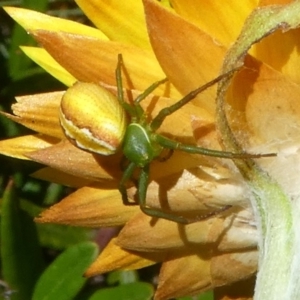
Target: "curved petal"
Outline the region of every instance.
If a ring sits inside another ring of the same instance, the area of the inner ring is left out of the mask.
[[[251,248],[255,248],[257,244],[257,233],[255,228],[249,224],[253,216],[246,211],[241,210],[240,212],[236,212],[235,218],[232,215],[226,216],[225,211],[223,217],[222,214],[214,216],[198,222],[186,225],[180,225],[174,222],[162,219],[155,221],[150,217],[142,214],[138,214],[127,223],[118,236],[118,245],[126,249],[138,251],[158,251],[170,249],[182,249],[191,247],[201,249],[202,245],[214,244],[214,248],[223,251],[228,251],[245,250]]]
[[[179,253],[171,253],[163,264],[159,276],[159,284],[155,295],[155,299],[171,299],[183,296],[195,295],[210,289],[213,287],[211,282],[210,267],[210,255],[204,248],[199,255],[199,253],[185,253],[184,251]]]
[[[296,83],[300,84],[299,60],[300,38],[299,40],[300,33],[300,29],[296,29],[286,32],[276,31],[275,33],[263,39],[263,41],[254,45],[251,50],[251,54],[255,57],[276,70],[284,74],[288,78]]]
[[[53,169],[49,167],[45,167],[31,174],[32,177],[40,179],[45,181],[57,183],[63,185],[70,187],[79,188],[88,185],[92,184],[91,180],[86,180],[82,178],[77,177],[58,170],[57,169]]]
[[[226,49],[219,44],[210,36],[195,26],[164,8],[156,2],[151,0],[144,0],[146,19],[152,47],[164,71],[170,80],[183,95],[188,93],[212,79],[218,74],[222,64]],[[194,102],[214,115],[215,106],[214,99],[215,90],[212,88],[204,93],[200,94]]]
[[[133,270],[138,269],[152,265],[163,260],[164,256],[160,253],[149,253],[141,254],[127,251],[121,248],[115,244],[115,239],[112,239],[109,243],[101,253],[93,264],[89,268],[86,272],[84,276],[94,276],[98,274],[109,272],[109,271],[122,269],[123,270]]]
[[[92,186],[90,187],[84,187],[71,194],[59,202],[43,212],[39,217],[35,219],[37,222],[44,223],[54,223],[77,226],[92,227],[96,228],[99,227],[110,227],[123,225],[140,210],[138,206],[124,206],[119,191],[114,189],[113,190],[101,189],[96,186]]]
[[[150,48],[145,22],[143,8],[141,1],[131,0],[124,1],[112,0],[108,1],[104,0],[76,0],[76,2],[92,22],[109,37],[112,41],[118,41],[144,48]]]
[[[26,153],[46,148],[53,145],[53,143],[58,142],[55,139],[40,135],[28,135],[26,136],[18,137],[10,139],[0,141],[0,153],[4,155],[20,159],[27,160],[28,160]]]
[[[213,286],[220,286],[233,283],[250,277],[250,276],[255,274],[257,270],[258,258],[258,252],[255,248],[255,250],[249,250],[244,252],[228,253],[223,254],[214,256],[211,261],[211,274]],[[228,272],[228,270],[232,270],[234,267],[234,272]]]
[[[111,157],[95,155],[81,150],[72,145],[66,140],[42,150],[26,153],[26,156],[35,161],[75,176],[84,178],[93,181],[110,180],[114,180],[114,178],[119,178],[120,174],[120,169],[119,165],[120,157],[119,155],[109,156]]]
[[[237,38],[246,18],[257,5],[258,0],[243,0],[245,1],[233,0],[220,1],[210,0],[206,1],[196,0],[172,0],[172,4],[177,13],[206,32],[227,47],[229,47],[233,41]]]
[[[109,40],[100,30],[72,21],[56,17],[48,16],[50,15],[40,13],[35,11],[22,8],[10,7],[4,7],[4,10],[18,23],[27,31],[42,29],[48,30],[50,27],[52,31],[58,32],[62,31],[71,33],[84,35],[104,40]]]
[[[94,38],[78,35],[70,34],[62,32],[56,32],[40,30],[31,32],[34,36],[58,63],[62,66],[80,81],[89,82],[104,82],[111,85],[115,85],[115,71],[117,64],[117,58],[120,53],[123,55],[126,82],[124,80],[124,87],[137,89],[143,91],[151,84],[156,81],[163,79],[165,75],[157,62],[155,57],[151,51],[142,49],[129,45],[123,44],[118,42],[104,41]],[[178,92],[171,88],[168,96],[174,98],[178,98]],[[161,85],[157,90],[158,93],[165,94],[165,88]]]
[[[10,119],[27,127],[37,132],[61,139],[61,138],[65,138],[63,132],[59,123],[58,115],[61,98],[64,92],[52,92],[50,93],[46,93],[24,96],[16,97],[17,103],[12,105],[12,109],[15,116],[10,114],[2,113]]]
[[[20,47],[23,52],[32,60],[37,64],[42,67],[45,71],[66,85],[66,86],[70,86],[76,82],[76,78],[73,76],[54,60],[45,50],[45,49],[34,47]]]
[[[207,222],[201,222],[199,227],[199,223],[195,223],[184,226],[164,219],[160,219],[156,221],[152,218],[143,214],[139,214],[129,221],[121,231],[118,237],[118,245],[126,249],[138,251],[159,251],[169,249],[175,249],[179,248],[184,249],[188,242],[188,238],[197,239],[198,244],[207,242],[207,238],[208,230],[214,220],[211,219]]]
[[[300,124],[300,95],[300,86],[292,82],[283,75],[266,65],[253,60],[251,60],[251,68],[244,68],[235,78],[233,86],[231,87],[230,100],[238,99],[241,109],[245,109],[246,119],[251,135],[252,141],[252,145],[263,144],[271,146],[271,150],[277,150],[276,145],[287,142],[287,139],[299,136]],[[250,65],[248,59],[247,66]],[[241,108],[242,104],[245,108]],[[275,89],[274,86],[279,87]]]
[[[240,178],[235,178],[234,175],[227,170],[223,171],[217,160],[208,159],[211,164],[203,164],[196,168],[183,170],[178,173],[174,173],[168,176],[166,170],[163,177],[159,178],[153,174],[154,179],[149,185],[147,191],[147,205],[153,208],[166,210],[166,208],[174,213],[182,214],[196,220],[199,217],[204,216],[211,212],[217,211],[228,205],[245,205],[247,198],[246,196],[249,192],[242,182]],[[211,171],[219,172],[220,178],[216,178],[211,175]],[[135,188],[128,191],[129,196],[133,197],[133,193],[136,191]],[[227,172],[228,177],[224,176]]]
[[[238,253],[227,253],[220,255],[214,256],[204,248],[200,253],[188,253],[184,255],[184,252],[176,256],[176,252],[167,257],[167,261],[163,263],[159,277],[159,285],[154,299],[166,299],[189,295],[194,295],[219,286],[228,285],[241,280],[248,278],[256,272],[257,266],[258,252],[254,250]],[[234,270],[234,272],[230,272],[227,270]]]

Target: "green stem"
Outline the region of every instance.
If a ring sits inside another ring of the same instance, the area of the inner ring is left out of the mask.
[[[300,210],[299,199],[292,199],[284,192],[282,187],[253,161],[251,158],[243,160],[234,160],[235,164],[249,185],[253,193],[252,202],[259,234],[259,264],[254,299],[259,300],[283,300],[300,299],[300,274],[299,270],[300,260],[300,233],[299,226]],[[279,28],[288,29],[298,27],[300,23],[300,1],[294,1],[289,4],[280,6],[266,6],[253,12],[246,21],[242,31],[236,42],[228,52],[225,59],[222,72],[226,73],[231,69],[243,65],[244,56],[252,45]],[[219,83],[217,101],[217,126],[222,136],[222,140],[226,151],[242,152],[242,148],[231,131],[225,112],[225,105],[226,93],[230,84],[232,76],[230,76]]]
[[[260,252],[259,261],[259,271],[257,277],[255,292],[255,299],[268,300],[300,299],[300,288],[299,273],[295,266],[299,267],[299,244],[297,241],[299,238],[299,234],[293,219],[293,208],[291,200],[283,192],[280,186],[267,175],[263,172],[255,168],[250,171],[252,176],[248,182],[252,189],[254,196],[253,206],[256,211],[255,212],[258,228],[260,232],[259,248]]]

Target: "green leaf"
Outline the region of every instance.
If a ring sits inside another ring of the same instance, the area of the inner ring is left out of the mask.
[[[36,226],[40,243],[42,247],[47,247],[47,248],[63,250],[73,245],[83,242],[89,241],[93,239],[95,235],[95,230],[88,228],[78,227],[56,224],[41,223],[37,223]],[[43,210],[45,209],[25,199],[21,199],[20,204],[21,208],[34,218],[40,214]]]
[[[201,295],[190,297],[182,297],[176,299],[178,300],[213,300],[214,298],[213,291],[210,291],[206,292],[201,294]]]
[[[82,276],[88,267],[95,259],[98,252],[98,248],[97,245],[91,242],[84,242],[69,248],[56,258],[54,262],[47,268],[38,281],[35,288],[32,300],[72,300],[84,285],[87,279]]]
[[[68,226],[64,225],[54,224],[37,224],[37,228],[39,236],[40,242],[42,246],[54,249],[60,249],[62,250],[73,245],[77,244],[82,242],[89,241],[95,236],[95,232],[88,228]]]
[[[19,201],[12,180],[8,186],[3,196],[2,202],[1,235],[1,254],[3,278],[8,284],[10,288],[16,292],[12,294],[11,299],[14,300],[22,300],[31,299],[33,288],[37,279],[42,271],[44,265],[41,250],[39,246],[36,229],[32,219],[23,211],[19,209]]]
[[[140,282],[134,282],[136,283],[132,283],[119,286],[112,288],[108,288],[102,289],[93,294],[89,299],[90,300],[105,300],[109,299],[128,300],[145,300],[152,299],[152,298],[154,291],[153,287],[151,284]]]

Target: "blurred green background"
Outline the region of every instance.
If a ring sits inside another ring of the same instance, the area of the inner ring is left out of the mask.
[[[96,257],[99,251],[105,244],[117,229],[105,229],[95,230],[66,226],[34,223],[33,218],[39,214],[42,210],[58,201],[73,190],[53,183],[44,182],[31,178],[30,174],[41,167],[36,163],[18,160],[0,156],[0,208],[1,212],[0,227],[0,249],[1,253],[0,270],[0,299],[25,300],[30,299],[41,300],[88,299],[93,300],[102,299],[139,300],[152,299],[159,270],[159,266],[147,268],[138,272],[132,271],[119,271],[87,279],[81,276]],[[20,45],[35,45],[34,40],[3,11],[2,6],[14,6],[23,7],[88,24],[90,23],[73,1],[39,0],[11,1],[0,1],[0,110],[9,112],[15,96],[62,90],[66,89],[63,85],[54,79],[31,61],[19,49]],[[0,116],[0,140],[21,135],[28,134],[29,130],[10,121],[4,117]],[[214,297],[210,293],[187,299],[210,300]]]

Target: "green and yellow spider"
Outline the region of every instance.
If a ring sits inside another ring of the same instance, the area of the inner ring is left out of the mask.
[[[76,146],[84,150],[103,155],[112,155],[121,148],[128,163],[119,184],[119,189],[125,205],[137,204],[128,200],[126,184],[132,177],[135,170],[140,169],[137,187],[137,194],[140,207],[143,212],[149,216],[166,219],[180,223],[188,223],[188,220],[180,216],[176,216],[147,206],[146,197],[149,178],[149,167],[152,161],[160,157],[164,149],[184,151],[190,153],[230,159],[256,158],[276,155],[274,154],[258,154],[236,153],[207,149],[194,145],[184,144],[170,139],[156,132],[167,116],[178,110],[202,92],[227,76],[228,73],[220,76],[191,92],[174,104],[163,109],[149,122],[147,116],[140,103],[143,100],[161,84],[168,80],[165,79],[154,83],[135,99],[132,105],[125,102],[121,76],[123,62],[122,55],[119,53],[116,75],[118,98],[97,84],[78,82],[67,90],[62,99],[60,110],[60,122],[66,136]],[[127,116],[131,117],[128,125]],[[226,207],[216,212],[223,211]]]

